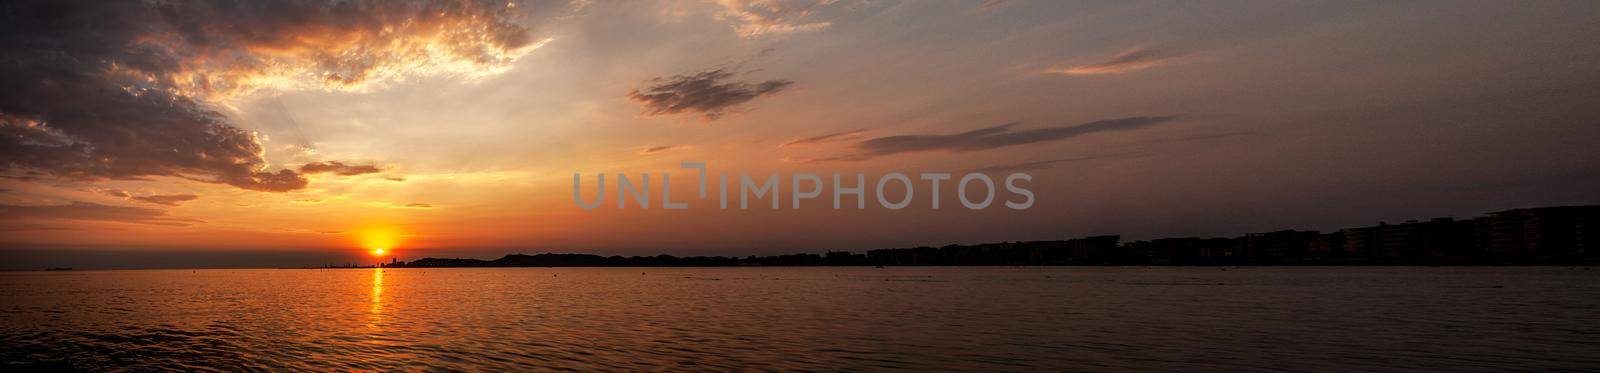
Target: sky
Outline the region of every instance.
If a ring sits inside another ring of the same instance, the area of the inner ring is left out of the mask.
[[[1066,238],[1115,233],[1127,239],[1233,235],[1282,229],[1324,230],[1440,216],[1468,217],[1508,208],[1600,203],[1600,42],[1600,6],[1585,1],[1239,2],[918,1],[742,0],[633,2],[569,1],[213,1],[127,2],[23,0],[0,4],[0,257],[16,265],[70,263],[196,266],[314,265],[369,261],[374,247],[402,260],[430,256],[496,257],[511,252],[581,252],[608,255],[746,255]],[[911,175],[915,203],[900,211],[881,207],[869,186],[866,209],[831,209],[832,175],[864,174],[869,185],[890,171]],[[782,208],[718,209],[714,189],[717,175],[779,175]],[[920,173],[989,174],[999,185],[996,204],[981,210],[962,208],[948,180],[936,211]],[[688,209],[615,207],[617,174],[636,179],[648,172],[657,192],[669,173],[674,202],[687,201]],[[583,210],[573,199],[575,172],[592,199],[596,173],[607,173],[611,196],[601,208]],[[1025,172],[1035,202],[1027,209],[1003,208],[1005,176]],[[823,196],[789,207],[792,175],[820,174]],[[698,173],[683,162],[705,163],[714,191],[709,199],[695,198]]]

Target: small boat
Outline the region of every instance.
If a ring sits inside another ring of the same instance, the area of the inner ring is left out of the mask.
[[[54,267],[45,269],[47,271],[69,271],[73,269],[69,267]]]

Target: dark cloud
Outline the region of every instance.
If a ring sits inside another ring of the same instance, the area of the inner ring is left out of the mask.
[[[977,151],[1026,144],[1061,140],[1091,133],[1139,129],[1176,120],[1173,116],[1133,117],[1100,120],[1077,125],[1014,131],[1010,129],[1017,124],[1012,123],[954,134],[938,135],[905,135],[873,138],[853,145],[858,153],[820,159],[816,161],[853,161],[869,159],[874,157],[915,151],[949,151],[954,152]]]
[[[163,195],[156,195],[136,196],[126,191],[115,189],[111,189],[103,192],[108,195],[134,201],[136,201],[171,206],[175,206],[182,202],[196,200],[200,196],[189,194]]]
[[[1106,61],[1085,65],[1048,70],[1054,73],[1073,75],[1119,74],[1151,67],[1167,63],[1174,58],[1178,57],[1178,54],[1170,52],[1145,48],[1137,48],[1117,55]]]
[[[430,204],[422,203],[410,203],[403,206],[407,208],[411,208],[430,209],[435,207]]]
[[[68,204],[58,205],[37,205],[33,206],[0,204],[0,220],[8,221],[29,221],[39,219],[51,219],[105,221],[160,225],[186,226],[201,221],[189,219],[183,219],[167,216],[164,210],[135,207],[100,205],[95,203],[74,201]]]
[[[330,173],[343,176],[351,176],[375,173],[383,171],[379,167],[371,165],[351,165],[338,161],[328,161],[324,162],[316,162],[308,163],[300,167],[300,172],[304,174],[313,174]]]
[[[869,130],[865,128],[855,130],[831,133],[810,137],[794,140],[779,146],[783,147],[799,145],[811,144],[835,140],[841,140],[851,138],[868,131]]]
[[[527,29],[512,23],[506,2],[472,1],[263,1],[195,2],[19,0],[0,7],[0,107],[0,173],[28,170],[74,180],[137,179],[155,176],[175,176],[260,191],[286,191],[304,188],[308,180],[293,170],[269,171],[259,136],[232,124],[206,100],[244,93],[264,82],[286,82],[290,88],[309,87],[337,89],[383,80],[392,71],[416,73],[430,66],[470,66],[463,73],[504,63],[535,42]]]
[[[1129,152],[1123,153],[1094,155],[1018,163],[985,167],[972,170],[972,172],[983,173],[1002,173],[1044,169],[1059,165],[1059,164],[1112,159],[1123,159],[1140,157],[1149,154],[1144,152]]]
[[[645,106],[644,114],[653,116],[683,113],[699,113],[707,120],[715,120],[723,115],[723,111],[733,106],[747,102],[764,95],[776,94],[794,83],[787,80],[771,80],[755,84],[737,81],[723,82],[732,77],[732,73],[719,69],[687,75],[676,75],[670,78],[652,78],[653,85],[649,87],[630,91],[627,97]]]
[[[267,172],[262,148],[255,134],[227,124],[220,114],[203,108],[193,100],[157,90],[122,90],[107,80],[79,72],[58,71],[42,72],[43,66],[11,68],[0,79],[0,85],[13,88],[0,92],[0,161],[7,169],[30,169],[69,179],[138,179],[150,176],[193,176],[197,179],[261,191],[284,191],[303,188],[307,181],[292,171]],[[16,59],[6,59],[0,64],[13,65]]]

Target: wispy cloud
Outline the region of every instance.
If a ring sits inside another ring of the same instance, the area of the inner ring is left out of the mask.
[[[1120,74],[1153,67],[1169,63],[1180,55],[1173,53],[1145,48],[1136,48],[1117,55],[1106,61],[1084,65],[1048,69],[1046,72],[1070,75],[1087,75]]]
[[[38,231],[70,231],[83,229],[83,227],[66,226],[42,224],[13,223],[0,224],[0,232]],[[119,231],[123,229],[115,228],[101,228],[97,227],[96,230],[114,230]]]
[[[352,176],[382,172],[382,169],[373,165],[352,165],[337,161],[325,161],[308,163],[300,167],[300,172],[304,174],[313,174],[330,173],[342,176]]]
[[[134,200],[143,202],[171,206],[177,206],[179,203],[196,200],[200,196],[189,194],[181,194],[177,195],[160,195],[138,196],[132,197]]]
[[[400,203],[380,201],[370,201],[364,203],[367,205],[377,207],[397,209],[433,209],[439,207],[435,205],[427,203]]]
[[[999,173],[1043,169],[1050,168],[1065,163],[1071,163],[1100,160],[1126,159],[1144,157],[1154,153],[1148,151],[1135,151],[1128,152],[1092,155],[999,165],[975,169],[971,172],[990,173]],[[1225,132],[1182,137],[1158,139],[1146,141],[1150,143],[1165,143],[1199,141],[1251,135],[1251,132]]]
[[[133,195],[129,192],[117,189],[110,189],[103,192],[108,195],[134,201],[164,205],[169,206],[176,206],[181,203],[198,199],[199,195],[187,194],[159,195],[149,195],[141,196]]]
[[[1150,142],[1156,143],[1169,142],[1180,142],[1195,141],[1217,139],[1243,136],[1247,136],[1255,134],[1254,132],[1225,132],[1221,133],[1217,133],[1182,137],[1150,140]]]
[[[816,11],[837,1],[834,0],[716,0],[723,9],[718,15],[720,19],[733,21],[735,30],[740,36],[748,38],[764,35],[779,34],[819,30],[829,27],[832,23],[825,21],[809,21]]]
[[[1090,122],[1072,126],[1061,126],[1017,131],[1011,130],[1017,123],[1011,123],[954,134],[903,135],[874,138],[857,143],[853,146],[855,153],[819,159],[813,161],[856,161],[900,153],[926,151],[964,152],[986,150],[1019,145],[1062,140],[1092,133],[1135,130],[1173,121],[1178,118],[1173,116],[1145,116],[1108,119]]]
[[[650,80],[654,85],[629,92],[627,97],[645,106],[644,114],[652,116],[685,113],[699,113],[708,121],[720,118],[726,109],[752,100],[762,96],[776,94],[795,82],[785,80],[771,80],[755,84],[738,81],[727,81],[734,75],[722,69],[715,69],[687,75],[676,75],[669,78],[657,78]]]
[[[779,146],[784,147],[820,143],[824,142],[844,140],[852,138],[868,131],[870,129],[863,128],[854,130],[839,132],[829,133],[821,135],[794,140]]]
[[[1072,163],[1099,160],[1122,159],[1135,158],[1144,156],[1149,154],[1146,152],[1128,152],[1122,153],[1093,155],[1027,162],[999,165],[975,169],[971,172],[984,173],[1002,173],[1042,169],[1053,167],[1065,163]]]
[[[186,226],[201,221],[167,216],[165,210],[137,207],[103,205],[89,202],[74,201],[68,204],[54,205],[18,205],[0,204],[0,220],[9,221],[26,221],[38,219],[53,219],[103,221],[159,225]]]
[[[680,150],[689,149],[692,147],[685,145],[664,145],[660,146],[653,146],[644,148],[639,151],[639,155],[646,155],[664,152],[674,150]]]

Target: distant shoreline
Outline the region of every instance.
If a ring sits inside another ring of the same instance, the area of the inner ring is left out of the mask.
[[[590,254],[571,254],[549,253],[532,255],[510,254],[495,260],[452,258],[425,258],[407,262],[396,262],[373,266],[313,267],[311,268],[527,268],[531,267],[636,268],[690,267],[713,268],[744,267],[1389,267],[1412,266],[1441,267],[1538,266],[1561,267],[1597,265],[1600,261],[1589,258],[1529,258],[1493,260],[1489,258],[1461,259],[1450,259],[1434,261],[1378,261],[1362,259],[1279,261],[1220,261],[1197,263],[1167,263],[1163,264],[1128,262],[1076,263],[957,263],[945,262],[917,263],[886,263],[873,261],[871,257],[841,252],[833,252],[825,255],[803,254],[763,257],[732,258],[728,257],[689,257],[681,258],[664,255],[649,257],[607,257]]]
[[[729,257],[715,256],[676,257],[669,255],[621,257],[586,254],[510,254],[496,260],[427,258],[406,262],[394,260],[379,267],[675,267],[784,266],[1264,266],[1501,266],[1582,266],[1600,263],[1600,204],[1512,209],[1463,220],[1444,218],[1341,229],[1336,231],[1283,230],[1230,237],[1182,237],[1123,242],[1120,235],[1103,235],[1051,241],[1031,241],[870,250],[863,254],[840,251],[764,256]]]
[[[1123,268],[1288,268],[1379,268],[1384,267],[1453,268],[1528,267],[1600,267],[1600,261],[1571,263],[1497,263],[1475,264],[1286,264],[1196,265],[1147,265],[1129,264],[1125,265],[1109,264],[1096,265],[1082,264],[1042,265],[884,265],[881,269],[896,268]],[[445,266],[436,267],[392,266],[347,266],[264,267],[173,267],[151,268],[85,268],[68,271],[50,271],[46,269],[0,269],[0,273],[47,272],[69,275],[73,272],[112,271],[177,271],[188,270],[195,271],[234,270],[325,270],[386,269],[443,269],[466,268],[499,269],[532,268],[862,268],[873,269],[879,266],[855,265],[750,265],[728,266],[585,266],[578,265],[562,266]]]

